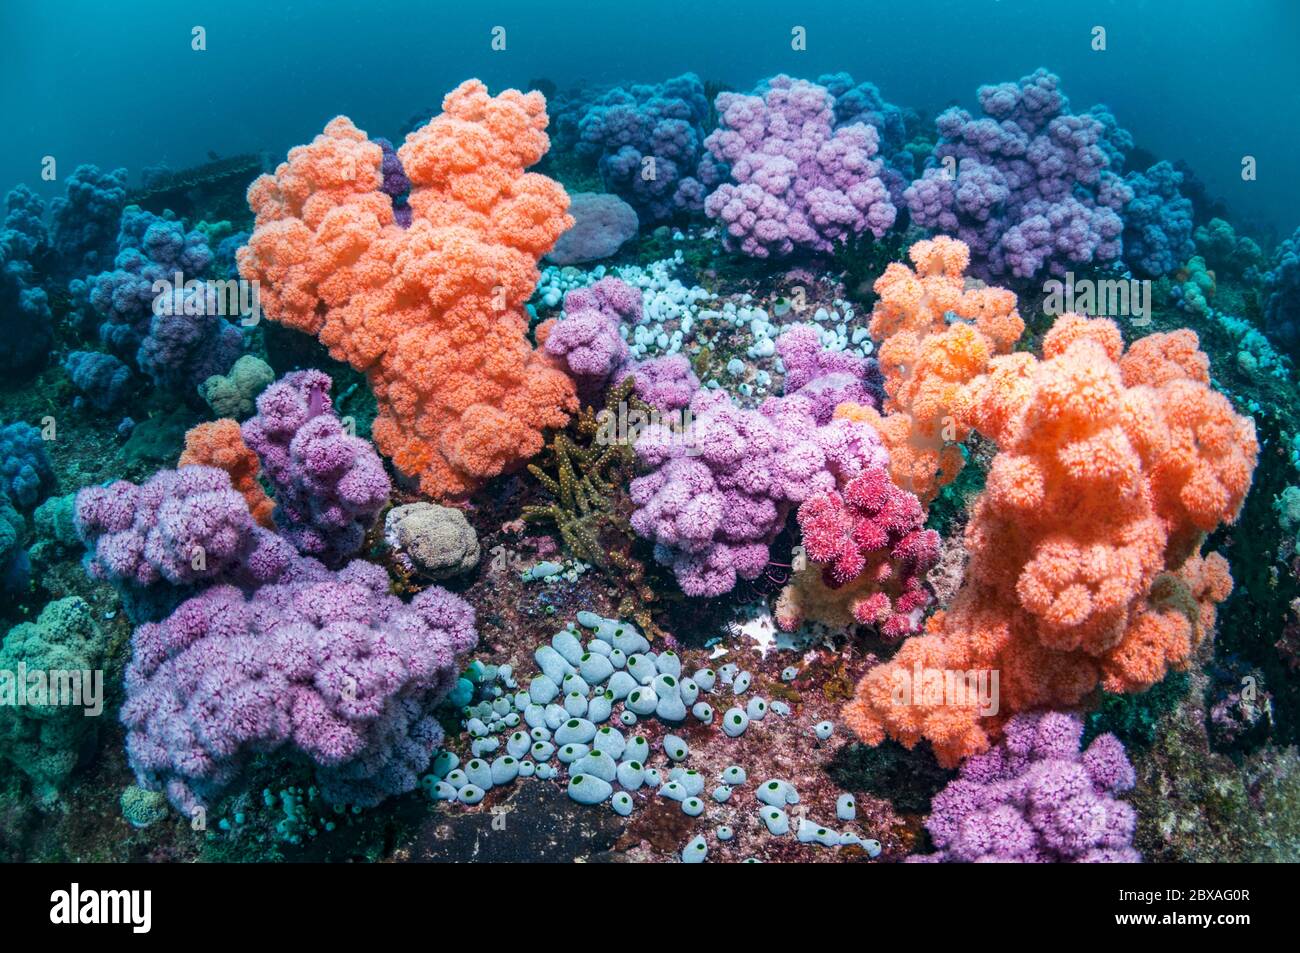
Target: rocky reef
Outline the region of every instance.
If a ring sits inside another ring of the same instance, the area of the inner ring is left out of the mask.
[[[10,192],[0,239],[0,320],[18,330],[0,350],[0,624],[0,858],[9,861],[1191,862],[1300,860],[1300,395],[1294,362],[1298,235],[1277,242],[1236,231],[1229,210],[1202,202],[1189,169],[1143,153],[1107,107],[1073,108],[1052,72],[980,87],[978,115],[956,106],[925,118],[845,74],[770,78],[739,94],[688,74],[653,84],[497,92],[469,79],[398,143],[339,116],[268,172],[249,156],[159,172],[129,191],[126,172],[79,168],[50,207],[22,185]],[[240,312],[241,289],[256,285],[258,320]]]

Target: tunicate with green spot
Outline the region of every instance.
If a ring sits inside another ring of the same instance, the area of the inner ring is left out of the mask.
[[[856,807],[853,795],[845,793],[839,796],[836,803],[836,812],[838,820],[849,821],[854,820],[856,816]]]
[[[739,708],[733,707],[722,716],[722,726],[724,733],[731,737],[737,737],[744,733],[749,723],[747,714]]]
[[[681,858],[684,863],[701,863],[707,858],[707,845],[702,835],[697,835],[682,850]]]

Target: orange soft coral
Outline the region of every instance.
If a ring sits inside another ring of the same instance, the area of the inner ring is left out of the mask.
[[[198,424],[186,433],[184,449],[176,466],[199,465],[211,466],[227,471],[235,490],[243,495],[254,518],[263,526],[272,527],[274,503],[266,493],[258,479],[260,464],[255,452],[244,442],[239,424],[230,418]]]
[[[572,381],[543,353],[529,345],[523,305],[538,280],[537,261],[572,223],[564,188],[548,178],[523,171],[547,150],[545,101],[540,93],[509,90],[491,98],[482,83],[471,79],[445,97],[442,114],[408,136],[398,153],[412,184],[409,201],[414,217],[409,229],[395,223],[390,198],[379,190],[382,152],[345,117],[334,118],[311,144],[295,148],[273,176],[262,176],[249,188],[249,201],[257,215],[255,231],[238,258],[242,277],[261,282],[264,310],[274,320],[319,337],[333,356],[366,373],[379,404],[372,437],[399,471],[419,478],[422,492],[440,499],[462,495],[540,451],[545,428],[562,426],[577,403]]]
[[[880,344],[878,353],[887,397],[882,413],[855,405],[842,406],[840,415],[873,423],[891,453],[891,475],[899,486],[915,494],[924,504],[933,500],[940,487],[954,480],[964,463],[958,445],[970,432],[955,411],[965,384],[986,370],[991,357],[1009,351],[1024,330],[1013,292],[1000,288],[968,286],[963,273],[970,260],[967,245],[942,235],[932,240],[916,242],[908,252],[916,269],[892,262],[873,286],[879,297],[868,330]]]
[[[985,748],[1005,717],[1034,707],[1078,705],[1100,685],[1111,691],[1140,691],[1189,661],[1195,648],[1213,632],[1215,606],[1232,590],[1226,561],[1216,554],[1196,555],[1203,533],[1238,517],[1258,453],[1253,424],[1208,387],[1207,365],[1192,332],[1153,336],[1136,343],[1125,356],[1119,330],[1110,322],[1065,315],[1044,339],[1042,361],[1025,354],[994,357],[987,372],[969,383],[957,403],[964,422],[1000,447],[965,532],[970,559],[965,580],[950,609],[931,620],[928,634],[908,640],[892,661],[869,672],[845,716],[862,738],[873,743],[888,734],[909,745],[928,738],[945,765]],[[995,714],[953,700],[897,705],[898,690],[925,669],[999,674],[999,711]]]

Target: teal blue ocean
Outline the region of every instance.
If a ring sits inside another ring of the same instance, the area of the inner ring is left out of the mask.
[[[402,0],[381,4],[334,0],[267,5],[251,0],[211,2],[51,0],[41,3],[9,2],[0,7],[0,106],[8,127],[0,181],[24,179],[46,154],[137,169],[161,160],[178,167],[218,154],[266,150],[275,155],[310,136],[326,119],[343,112],[372,134],[395,138],[405,120],[467,76],[479,76],[494,89],[546,77],[559,85],[651,82],[689,70],[742,91],[775,72],[808,77],[843,70],[876,84],[889,101],[933,113],[952,103],[971,105],[976,86],[1021,76],[1042,65],[1058,72],[1076,105],[1108,104],[1145,150],[1183,160],[1242,213],[1279,232],[1300,219],[1300,159],[1294,146],[1300,66],[1295,53],[1300,7],[1286,0],[951,0],[703,3],[674,0],[620,7],[600,2],[455,4],[432,0]],[[1240,160],[1250,154],[1260,161],[1257,181],[1243,183]],[[190,30],[204,26],[210,39],[205,53],[190,50]],[[806,50],[791,50],[791,29],[807,28]],[[1108,31],[1105,52],[1090,48],[1097,25]],[[492,29],[506,28],[506,50],[492,50]]]

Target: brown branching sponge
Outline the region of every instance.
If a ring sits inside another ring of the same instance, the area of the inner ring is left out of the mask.
[[[569,554],[600,569],[613,583],[620,599],[616,614],[635,623],[652,640],[660,630],[649,610],[658,597],[646,580],[646,567],[632,552],[636,538],[629,521],[631,506],[626,490],[636,464],[631,441],[626,434],[611,433],[612,423],[618,421],[620,407],[626,407],[626,416],[649,415],[651,409],[633,394],[634,379],[630,377],[609,390],[603,410],[585,406],[566,430],[554,434],[543,451],[540,464],[529,464],[528,469],[552,499],[548,504],[524,506],[522,516],[528,523],[553,524]]]

